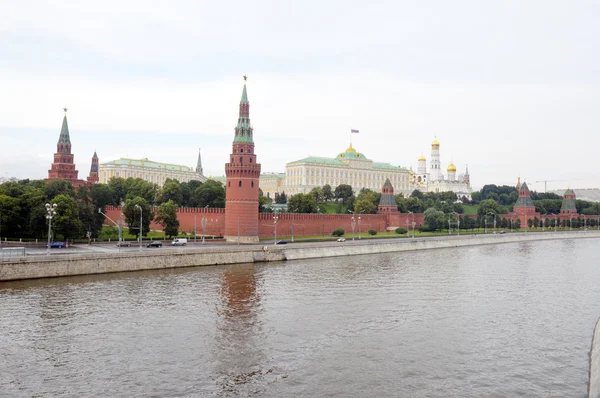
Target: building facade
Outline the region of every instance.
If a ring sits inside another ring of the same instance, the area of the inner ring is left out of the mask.
[[[412,190],[417,189],[423,192],[444,192],[451,191],[457,194],[459,198],[471,199],[472,189],[470,183],[470,176],[467,166],[464,174],[457,175],[457,169],[452,160],[446,170],[448,175],[445,177],[441,170],[440,151],[440,142],[435,138],[431,145],[431,158],[429,172],[427,168],[425,156],[420,156],[418,160],[416,173],[411,170],[410,181]]]
[[[208,179],[202,174],[202,167],[200,153],[199,154],[196,169],[186,166],[167,163],[163,163],[150,160],[148,158],[138,159],[122,158],[100,164],[99,169],[99,181],[106,184],[112,177],[129,178],[140,178],[146,181],[157,184],[160,188],[165,183],[166,179],[176,180],[180,182],[188,182],[192,180],[197,180],[203,182]]]
[[[249,104],[246,87],[246,79],[244,75],[244,83],[242,95],[239,107],[239,115],[230,156],[230,161],[225,164],[226,183],[225,188],[226,197],[225,212],[225,228],[224,237],[227,242],[250,243],[257,243],[259,239],[258,214],[259,204],[259,182],[261,167],[254,152],[253,131],[249,116]]]
[[[261,188],[265,196],[274,197],[275,192],[285,192],[288,196],[300,193],[308,193],[311,189],[329,184],[333,189],[341,184],[351,185],[355,193],[364,187],[378,192],[388,178],[396,186],[398,191],[408,195],[411,191],[409,182],[410,174],[408,169],[386,163],[378,162],[369,159],[363,154],[359,152],[350,144],[346,151],[339,153],[335,158],[317,157],[310,157],[287,163],[285,174],[277,174],[277,182],[273,183],[273,177],[261,176]]]

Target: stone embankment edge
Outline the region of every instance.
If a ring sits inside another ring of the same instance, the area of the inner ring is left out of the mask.
[[[600,318],[595,327],[590,354],[589,384],[588,387],[588,398],[600,398]]]
[[[372,240],[338,243],[303,244],[286,246],[250,247],[228,246],[221,248],[203,248],[180,250],[131,252],[100,254],[94,254],[29,258],[19,261],[0,263],[0,281],[5,281],[96,274],[175,268],[200,266],[295,260],[330,257],[445,248],[531,241],[582,238],[600,238],[600,232],[594,231],[584,232],[527,233],[496,235],[467,235],[447,237],[437,237],[418,239],[399,239],[383,241]]]

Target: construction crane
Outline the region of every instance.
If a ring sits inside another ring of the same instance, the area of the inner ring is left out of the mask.
[[[573,181],[571,180],[539,180],[541,181],[536,181],[536,183],[544,183],[544,192],[547,193],[547,182],[551,182],[568,181]]]

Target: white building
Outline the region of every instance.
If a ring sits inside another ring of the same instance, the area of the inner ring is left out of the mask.
[[[188,182],[192,180],[197,180],[203,182],[207,180],[203,173],[200,151],[199,153],[196,169],[186,166],[152,161],[147,158],[137,159],[122,158],[100,164],[99,169],[99,182],[106,183],[113,177],[130,178],[140,178],[146,181],[157,184],[161,188],[167,178],[181,182]]]
[[[346,184],[351,186],[356,193],[363,188],[368,188],[378,193],[388,177],[397,192],[408,194],[412,191],[410,181],[410,173],[408,169],[386,163],[372,161],[363,154],[355,150],[351,144],[346,150],[333,158],[317,157],[310,157],[287,163],[285,175],[260,175],[260,187],[265,195],[273,198],[275,193],[284,191],[288,196],[300,193],[308,193],[313,187],[321,187],[328,184],[334,189],[341,184]]]
[[[417,173],[411,172],[411,176],[410,180],[413,190],[417,189],[423,192],[444,192],[451,191],[456,193],[459,198],[465,197],[470,200],[472,191],[470,184],[470,177],[467,166],[464,174],[456,175],[457,170],[452,160],[447,168],[447,179],[441,171],[440,150],[439,152],[440,144],[436,137],[432,143],[430,168],[428,172],[426,165],[426,158],[422,155],[418,160]]]

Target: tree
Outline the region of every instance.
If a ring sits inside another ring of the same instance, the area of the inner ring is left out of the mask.
[[[434,208],[428,208],[424,213],[424,222],[426,229],[434,231],[440,229],[444,226],[445,222],[445,214],[441,211],[437,210]]]
[[[483,216],[490,212],[497,214],[497,215],[500,214],[500,207],[496,201],[492,199],[487,199],[489,200],[484,200],[480,202],[478,209],[478,213],[476,213],[480,216]]]
[[[344,204],[346,203],[347,199],[354,195],[351,186],[347,184],[339,184],[335,189],[334,194],[335,198],[340,199],[341,199]]]
[[[288,201],[288,211],[291,213],[317,213],[317,205],[316,200],[314,196],[310,194],[306,194],[298,193],[298,194],[291,196]]]
[[[72,185],[69,181],[65,180],[51,180],[46,187],[46,195],[49,202],[58,195],[67,195],[72,197],[76,197],[75,191]]]
[[[144,198],[137,197],[133,199],[127,199],[123,208],[122,211],[125,217],[125,220],[129,228],[129,232],[137,237],[139,236],[140,224],[140,209],[136,205],[140,206],[142,209],[142,228],[143,236],[146,236],[149,231],[149,227],[155,215],[152,208]]]
[[[333,198],[334,194],[331,185],[327,184],[323,186],[322,189],[323,200],[326,202],[330,201]]]
[[[414,197],[412,196],[406,199],[406,210],[415,213],[422,213],[425,207],[422,201],[418,197]]]
[[[170,200],[158,206],[157,212],[155,220],[162,226],[165,233],[170,239],[173,236],[177,236],[180,224],[180,223],[177,217],[177,213],[178,205],[174,201]]]
[[[54,197],[51,203],[57,205],[56,210],[56,214],[52,220],[52,224],[55,235],[62,235],[66,240],[81,237],[82,233],[82,223],[79,217],[79,209],[78,202],[72,197],[66,194],[61,194]]]
[[[532,228],[533,224],[533,221],[530,217],[527,221],[527,224],[529,228]]]
[[[411,193],[410,197],[413,198],[423,199],[424,198],[424,194],[420,191],[416,189]]]
[[[20,214],[21,213],[21,209],[19,205],[19,199],[8,196],[9,195],[0,194],[0,215],[2,224],[0,226],[0,237],[13,236],[17,236],[18,232],[23,224],[23,220]]]
[[[192,201],[195,207],[199,207],[224,208],[225,206],[225,188],[218,182],[212,180],[208,180],[201,184],[194,192]]]
[[[374,205],[371,201],[364,199],[362,200],[357,200],[354,205],[354,212],[357,213],[372,214],[376,214],[377,212],[377,206]]]
[[[312,190],[308,193],[314,196],[317,203],[321,203],[323,198],[323,193],[321,188],[319,187],[315,187],[311,189]]]
[[[181,184],[176,180],[170,179],[166,179],[166,180],[158,196],[157,201],[158,204],[165,203],[171,201],[178,207],[182,206],[183,202],[183,194]]]

